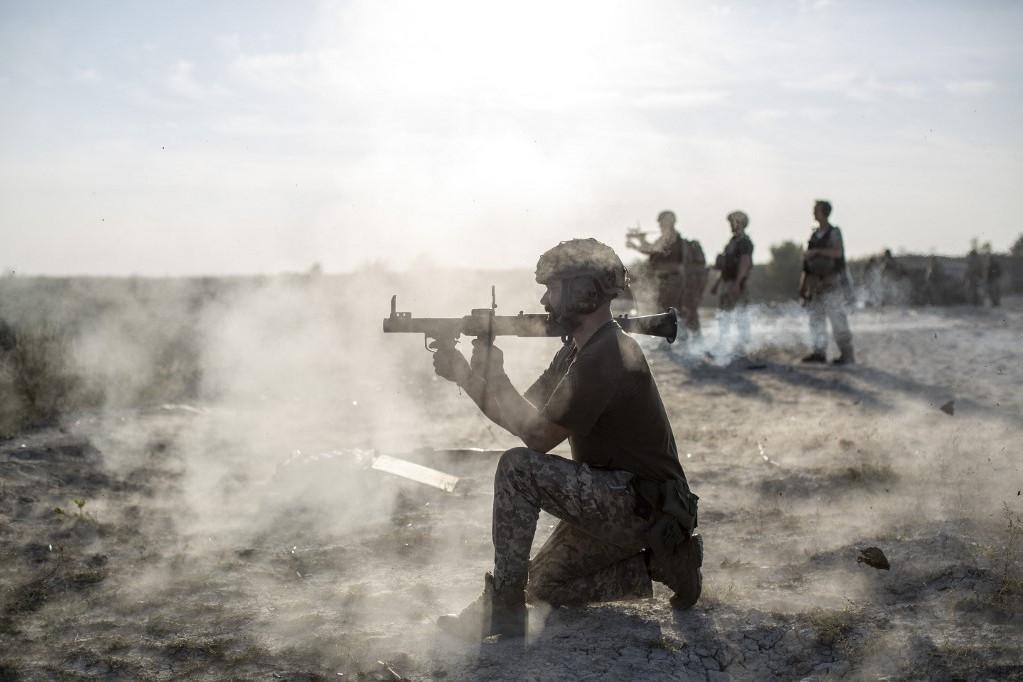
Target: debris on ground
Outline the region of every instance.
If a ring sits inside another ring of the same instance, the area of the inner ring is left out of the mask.
[[[877,547],[868,547],[860,550],[860,554],[857,558],[857,563],[864,563],[874,568],[886,570],[890,570],[890,564],[887,558],[881,549]]]

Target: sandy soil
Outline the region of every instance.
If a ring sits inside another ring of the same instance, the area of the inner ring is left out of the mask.
[[[415,347],[416,356],[335,389],[329,415],[315,418],[308,406],[324,395],[294,393],[294,402],[226,401],[76,415],[63,424],[0,442],[0,680],[103,679],[472,680],[1023,679],[1023,301],[1016,296],[1001,308],[893,309],[859,311],[852,321],[860,364],[849,368],[802,366],[806,321],[798,307],[758,310],[759,370],[738,361],[722,364],[654,339],[644,339],[694,489],[701,498],[701,529],[706,540],[705,595],[690,612],[673,611],[660,584],[650,600],[532,611],[528,647],[506,642],[467,644],[439,632],[432,619],[461,607],[478,593],[492,561],[488,509],[496,453],[516,442],[487,423],[455,387],[433,379],[420,339],[388,339],[388,348]],[[461,477],[451,493],[373,470],[365,465],[378,452],[388,452]],[[554,351],[553,341],[529,340],[506,344],[512,379],[522,387]],[[878,547],[891,564],[887,571],[856,560],[864,548]],[[707,310],[707,339],[714,337],[712,311]],[[544,516],[538,543],[552,523]]]

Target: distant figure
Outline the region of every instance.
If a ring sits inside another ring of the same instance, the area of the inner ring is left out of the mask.
[[[881,306],[893,304],[898,305],[907,303],[909,299],[908,283],[907,278],[908,273],[901,263],[895,258],[890,249],[885,249],[881,262],[880,270],[881,278]]]
[[[882,304],[883,287],[882,276],[882,264],[879,256],[871,256],[867,261],[864,268],[864,288],[865,292],[864,305],[870,307]]]
[[[997,307],[1000,305],[1001,289],[1001,279],[1002,273],[1000,264],[997,258],[993,254],[988,256],[985,272],[986,288],[990,302],[993,307]]]
[[[947,303],[945,276],[944,271],[939,260],[936,256],[932,256],[926,269],[924,277],[925,289],[924,296],[926,304],[933,305],[942,305]]]
[[[719,311],[718,315],[719,333],[718,347],[726,354],[733,318],[738,328],[739,334],[738,354],[745,355],[748,350],[751,340],[749,314],[747,309],[748,301],[747,284],[752,265],[753,243],[745,232],[749,222],[748,215],[741,211],[734,211],[726,217],[732,233],[732,237],[716,260],[715,267],[719,272],[718,278],[710,288],[711,295],[719,295]]]
[[[966,265],[963,276],[963,285],[967,303],[971,305],[981,305],[980,287],[983,276],[983,264],[980,257],[976,249],[971,249],[966,258]]]
[[[832,208],[830,202],[819,200],[814,205],[813,213],[818,225],[809,238],[807,250],[803,253],[803,269],[797,294],[808,310],[813,351],[801,361],[809,363],[826,363],[828,342],[827,319],[831,321],[832,331],[841,354],[832,362],[839,365],[850,364],[855,361],[850,330],[846,310],[847,302],[845,288],[845,259],[843,238],[839,228],[830,224],[829,219]]]
[[[689,338],[695,340],[700,334],[698,311],[699,301],[707,280],[705,260],[701,246],[697,241],[683,239],[675,227],[676,217],[673,211],[663,211],[656,217],[662,234],[655,242],[649,242],[643,232],[635,231],[628,232],[626,246],[649,256],[650,271],[656,282],[658,312],[662,312],[669,307],[676,307],[688,332]]]

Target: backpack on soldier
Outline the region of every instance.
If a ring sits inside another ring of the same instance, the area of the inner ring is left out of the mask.
[[[706,266],[706,259],[702,247],[698,241],[694,240],[683,240],[683,263],[687,265]]]

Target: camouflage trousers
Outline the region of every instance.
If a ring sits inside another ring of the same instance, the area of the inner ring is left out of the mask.
[[[831,321],[832,331],[839,350],[843,353],[852,352],[852,336],[848,321],[844,293],[840,287],[836,287],[823,290],[813,296],[807,303],[812,344],[814,351],[822,354],[826,353],[828,344],[827,319]]]
[[[734,288],[734,281],[725,280],[719,298],[719,304],[717,316],[719,335],[718,345],[721,352],[725,353],[732,351],[731,331],[733,326],[737,327],[738,331],[737,353],[743,354],[747,351],[751,342],[750,317],[748,306],[749,297],[745,288],[738,289]]]
[[[656,292],[656,308],[655,313],[664,313],[669,307],[680,308],[683,294],[684,281],[681,272],[669,271],[671,272],[659,272],[655,274]]]
[[[568,459],[523,448],[516,448],[503,453],[496,472],[492,530],[495,553],[494,579],[496,588],[527,589],[527,600],[548,602],[555,605],[647,597],[652,596],[652,585],[646,559],[644,533],[650,523],[635,514],[635,491],[627,484],[633,475],[629,472],[597,469]],[[561,520],[550,537],[531,561],[529,556],[541,508]]]

